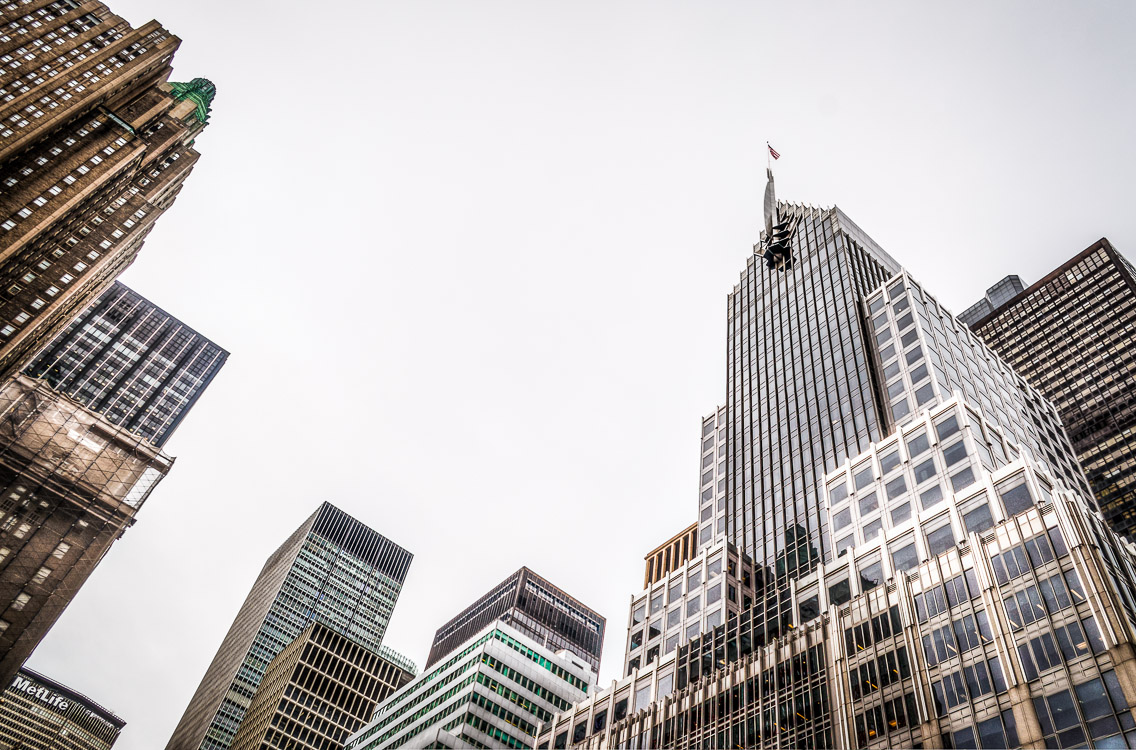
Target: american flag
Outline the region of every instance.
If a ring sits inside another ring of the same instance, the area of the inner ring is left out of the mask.
[[[779,159],[780,156],[778,152],[774,150],[772,146],[767,143],[767,147],[771,156],[775,160]]]

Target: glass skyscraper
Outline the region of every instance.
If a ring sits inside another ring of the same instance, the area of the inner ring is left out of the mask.
[[[229,353],[118,281],[61,333],[24,369],[27,376],[43,378],[52,388],[71,397],[115,423],[161,447],[170,436],[223,365]]]
[[[726,453],[727,533],[737,550],[755,561],[754,602],[696,637],[545,724],[537,747],[625,747],[962,748],[1135,746],[1136,548],[1107,531],[1055,408],[838,210],[775,204],[774,217],[730,297]],[[642,595],[661,612],[697,593],[660,582]],[[615,722],[605,721],[615,696],[636,695],[634,708]],[[585,727],[582,733],[559,745],[562,726]]]
[[[223,750],[230,747],[271,661],[312,623],[319,621],[372,651],[378,650],[413,556],[403,548],[326,502],[268,559],[166,747],[170,750]]]

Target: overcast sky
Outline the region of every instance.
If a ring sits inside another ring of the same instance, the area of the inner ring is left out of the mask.
[[[166,448],[178,462],[30,660],[30,666],[92,697],[128,721],[118,749],[163,748],[267,556],[323,501],[331,501],[416,555],[384,643],[423,664],[435,628],[522,565],[528,565],[609,618],[602,682],[619,674],[630,598],[642,585],[643,554],[696,519],[700,419],[725,399],[725,301],[758,237],[767,139],[783,155],[776,168],[779,198],[842,209],[957,313],[1007,273],[1032,282],[1104,235],[1130,258],[1136,256],[1134,106],[1136,3],[1049,3],[461,2],[268,2],[264,0],[107,0],[135,27],[154,17],[183,39],[173,80],[209,77],[218,87],[211,123],[196,142],[203,158],[123,281],[232,352],[228,363]]]

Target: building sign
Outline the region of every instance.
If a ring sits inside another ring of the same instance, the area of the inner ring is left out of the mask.
[[[13,681],[11,688],[15,691],[32,696],[61,712],[66,711],[71,705],[70,701],[64,696],[29,680],[21,675],[17,674]]]

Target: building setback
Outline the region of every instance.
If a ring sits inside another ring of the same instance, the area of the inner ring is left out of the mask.
[[[271,661],[315,621],[377,652],[413,557],[410,553],[327,502],[322,504],[266,562],[168,743],[167,750],[225,750],[230,747]]]
[[[568,649],[591,665],[591,669],[598,675],[606,623],[605,618],[524,566],[465,610],[437,630],[427,661],[427,670],[488,625],[499,620],[523,632],[539,644],[553,651]]]
[[[1101,239],[1035,284],[1007,298],[980,317],[968,321],[972,330],[1056,406],[1104,516],[1117,532],[1131,537],[1136,531],[1136,348],[1136,270],[1106,239]]]
[[[319,750],[342,747],[347,738],[372,718],[376,705],[415,677],[418,671],[410,661],[382,646],[377,653],[321,623],[314,622],[272,660],[233,741],[232,750],[268,750],[285,747],[301,750]]]
[[[0,386],[0,678],[9,682],[61,614],[110,547],[130,525],[154,487],[170,469],[173,460],[146,441],[50,389],[44,382],[20,375]]]
[[[25,374],[45,379],[49,385],[161,448],[226,361],[228,352],[118,281],[85,310],[25,368]]]
[[[9,0],[0,4],[5,22],[0,33],[0,380],[9,376],[92,302],[134,260],[157,219],[171,206],[199,155],[192,145],[206,123],[215,88],[208,80],[197,78],[188,83],[169,83],[172,58],[181,41],[154,20],[136,29],[96,0],[58,0],[23,4]]]
[[[0,696],[0,748],[50,748],[54,750],[109,750],[115,743],[125,723],[122,719],[81,694],[30,669],[21,669]]]
[[[590,747],[998,748],[1015,747],[1136,747],[1136,596],[1136,547],[1110,532],[1099,513],[1054,406],[901,269],[840,211],[776,204],[773,218],[730,301],[727,424],[727,532],[740,553],[752,552],[755,566],[754,605],[613,686],[544,724],[537,748]],[[618,721],[603,720],[633,691],[644,697]]]
[[[445,658],[379,705],[372,721],[346,741],[345,750],[376,750],[401,747],[468,748],[532,748],[541,723],[587,697],[597,677],[585,659],[569,651],[554,652],[520,629],[495,620],[449,652]]]

